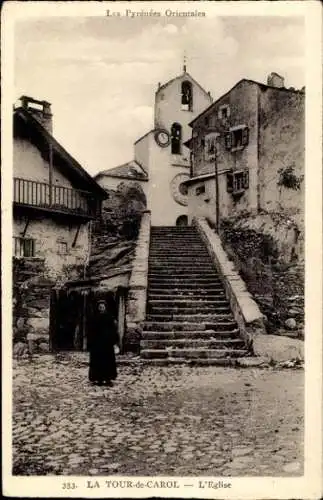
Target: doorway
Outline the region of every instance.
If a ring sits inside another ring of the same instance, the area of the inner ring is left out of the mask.
[[[88,344],[87,342],[91,319],[95,311],[95,308],[98,300],[102,299],[107,302],[108,309],[110,309],[114,318],[118,319],[118,314],[115,294],[112,292],[108,292],[99,295],[88,289],[78,290],[64,289],[52,290],[50,305],[50,346],[52,351],[84,351],[88,350]]]
[[[183,215],[179,216],[176,220],[176,226],[187,226],[188,224],[188,217],[186,215]]]

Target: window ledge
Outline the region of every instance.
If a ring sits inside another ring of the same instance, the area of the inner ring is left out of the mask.
[[[245,189],[243,188],[239,190],[236,190],[232,191],[233,196],[241,196],[243,193],[244,195]]]
[[[231,152],[234,152],[243,150],[245,147],[246,146],[237,146],[239,147],[235,147],[231,148]]]

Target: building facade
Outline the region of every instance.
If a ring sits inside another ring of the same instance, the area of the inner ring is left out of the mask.
[[[256,214],[262,211],[269,212],[284,211],[302,225],[304,214],[304,167],[305,91],[285,88],[283,78],[273,72],[268,78],[267,85],[245,79],[241,80],[228,92],[217,100],[190,123],[192,130],[192,136],[187,145],[191,148],[192,166],[191,178],[186,182],[189,204],[188,213],[190,222],[194,216],[206,216],[214,222],[219,218],[246,213]]]
[[[154,128],[138,139],[134,145],[134,160],[125,165],[101,172],[95,178],[101,186],[107,189],[113,188],[117,177],[141,184],[147,199],[147,208],[152,212],[152,225],[174,225],[187,223],[188,203],[187,188],[181,184],[190,177],[190,151],[184,144],[189,138],[191,134],[189,123],[212,102],[211,96],[193,79],[184,66],[182,74],[162,85],[159,84],[155,95],[154,118]]]
[[[49,103],[22,96],[20,105],[14,109],[13,174],[13,242],[14,328],[17,335],[27,330],[31,334],[40,335],[43,340],[48,339],[51,289],[70,279],[83,278],[90,254],[90,223],[100,215],[102,201],[107,197],[106,193],[78,163],[52,136],[52,115]]]

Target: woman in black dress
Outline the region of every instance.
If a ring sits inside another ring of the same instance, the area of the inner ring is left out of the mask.
[[[90,382],[100,385],[105,384],[111,385],[111,381],[117,378],[117,372],[114,345],[118,343],[119,340],[115,321],[107,309],[106,301],[100,300],[97,304],[97,310],[91,323],[89,339],[89,351],[90,355],[89,366],[89,378]]]

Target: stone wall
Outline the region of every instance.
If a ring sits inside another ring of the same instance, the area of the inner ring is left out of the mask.
[[[305,121],[305,95],[300,92],[291,92],[263,87],[259,90],[259,186],[259,208],[268,211],[283,212],[293,218],[299,225],[303,225],[304,215],[304,185]],[[286,178],[285,186],[281,174],[285,170],[291,179]],[[296,183],[292,184],[292,174]]]
[[[213,230],[204,218],[196,218],[192,221],[206,245],[209,253],[222,279],[232,312],[239,328],[240,334],[249,345],[252,343],[255,336],[266,333],[264,321],[264,318],[258,306],[251,296],[233,263],[230,261],[223,248],[219,237]]]
[[[150,238],[150,222],[151,216],[150,211],[146,211],[142,217],[139,234],[136,246],[135,255],[129,285],[129,289],[126,310],[126,331],[124,341],[124,349],[135,351],[139,350],[139,346],[142,328],[146,313],[147,290],[148,284],[148,265]]]
[[[14,353],[20,350],[32,352],[39,350],[47,351],[49,347],[49,321],[50,299],[51,289],[55,282],[46,276],[45,260],[40,258],[18,259],[13,258],[13,333]]]
[[[65,276],[71,279],[79,277],[79,268],[87,264],[90,251],[89,228],[89,223],[80,222],[78,219],[71,219],[68,221],[62,216],[45,217],[39,214],[38,216],[34,215],[28,223],[25,238],[32,238],[35,242],[35,257],[44,259],[45,263],[46,274],[55,279]],[[13,223],[13,237],[20,237],[26,225],[27,221],[25,216],[15,215]]]
[[[304,268],[303,239],[296,240],[295,228],[283,214],[265,214],[238,219],[221,219],[220,230],[221,240],[226,251],[245,281],[248,289],[259,305],[262,312],[267,318],[267,330],[271,333],[292,332],[289,334],[302,337],[304,322]]]

